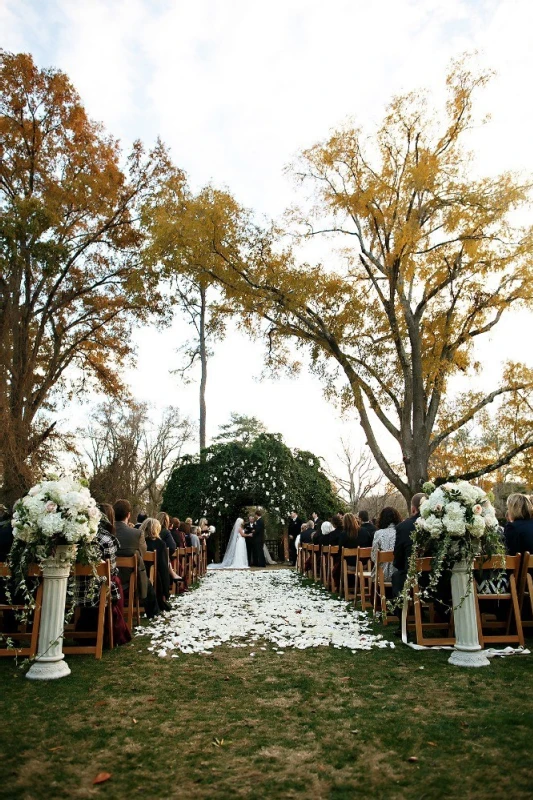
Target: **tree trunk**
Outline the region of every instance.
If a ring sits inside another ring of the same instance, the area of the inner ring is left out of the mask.
[[[206,447],[206,401],[205,397],[206,393],[207,373],[207,354],[205,325],[206,321],[206,289],[202,285],[200,288],[201,308],[200,313],[200,354],[201,370],[200,393],[199,427],[200,441],[200,455],[203,460],[202,453]]]

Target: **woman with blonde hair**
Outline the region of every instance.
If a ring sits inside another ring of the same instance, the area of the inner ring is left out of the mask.
[[[140,530],[145,537],[148,552],[156,552],[157,556],[157,570],[154,587],[159,607],[164,610],[168,611],[172,608],[168,602],[170,592],[170,577],[169,554],[168,548],[160,537],[161,527],[159,520],[152,518],[147,518],[142,524]]]
[[[173,536],[170,530],[170,519],[168,514],[164,512],[160,512],[157,516],[157,520],[160,522],[161,528],[160,537],[162,541],[164,541],[169,550],[169,555],[171,558],[174,554],[176,549],[176,544]]]
[[[508,522],[504,530],[504,536],[507,550],[510,555],[515,555],[518,553],[533,552],[533,505],[530,499],[527,495],[519,493],[512,493],[507,500],[507,516]]]

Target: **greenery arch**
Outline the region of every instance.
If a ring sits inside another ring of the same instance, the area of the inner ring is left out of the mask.
[[[310,452],[297,450],[291,451],[283,442],[280,434],[260,434],[251,444],[235,442],[215,445],[203,451],[203,458],[186,456],[179,461],[172,473],[164,490],[162,508],[169,513],[182,519],[188,515],[196,519],[206,515],[218,528],[225,528],[228,520],[234,521],[244,507],[257,505],[268,511],[270,521],[281,529],[292,509],[307,518],[314,509],[325,519],[344,506],[321,467],[319,458]]]

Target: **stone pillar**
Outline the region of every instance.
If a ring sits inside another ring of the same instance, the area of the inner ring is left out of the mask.
[[[67,585],[72,564],[75,558],[77,545],[58,545],[55,555],[44,560],[42,565],[43,583],[43,596],[38,648],[36,659],[25,676],[29,679],[42,680],[53,680],[69,675],[71,671],[64,659],[64,655],[62,651]]]
[[[470,667],[477,667],[486,666],[490,664],[479,643],[475,599],[471,582],[472,564],[463,561],[456,563],[452,569],[451,583],[456,639],[454,650],[449,659],[449,663],[457,666]]]

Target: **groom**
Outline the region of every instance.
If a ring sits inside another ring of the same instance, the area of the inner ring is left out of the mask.
[[[252,537],[252,550],[254,567],[266,567],[264,552],[264,535],[265,529],[261,511],[258,509],[255,513],[255,522]]]

